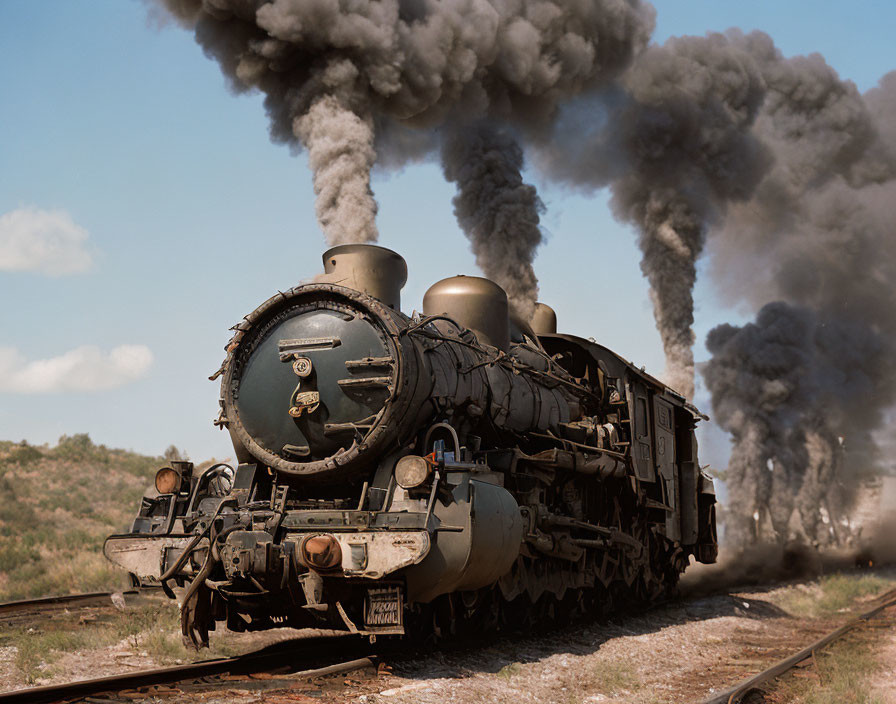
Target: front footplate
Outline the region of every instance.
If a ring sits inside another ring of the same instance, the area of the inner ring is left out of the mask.
[[[194,539],[195,535],[173,535],[169,534],[156,536],[144,534],[112,535],[105,541],[103,549],[104,556],[115,564],[120,566],[146,583],[157,583],[165,570],[176,562],[190,542]],[[208,548],[208,540],[204,538],[194,547],[193,559],[187,561],[179,571],[181,575],[190,576],[194,574],[204,558]]]
[[[301,545],[303,541],[315,535],[328,535],[339,543],[341,555],[341,574],[347,577],[362,577],[368,579],[379,579],[422,561],[430,553],[431,541],[429,533],[425,531],[389,531],[330,532],[316,533],[307,532],[289,534],[286,538],[286,542],[293,542],[297,553],[301,552]]]

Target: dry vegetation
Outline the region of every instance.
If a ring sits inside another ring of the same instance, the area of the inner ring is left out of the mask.
[[[873,643],[866,634],[850,634],[820,652],[812,663],[812,669],[805,673],[798,671],[783,679],[768,700],[777,704],[789,703],[810,704],[881,704],[881,700],[872,692],[869,684],[874,673],[883,665],[889,668],[892,664],[878,662]]]
[[[62,619],[45,622],[39,625],[4,629],[0,634],[0,650],[10,647],[16,678],[27,684],[69,679],[66,669],[73,657],[89,661],[96,658],[108,665],[109,655],[114,652],[119,658],[138,657],[144,666],[173,664],[197,659],[196,651],[186,649],[181,640],[178,608],[175,602],[153,600],[153,602],[128,607],[118,612],[84,623],[82,614],[74,613]],[[225,638],[215,638],[210,649],[201,653],[201,658],[231,656],[240,650],[240,645]]]
[[[109,534],[129,529],[142,495],[162,459],[94,444],[86,433],[62,437],[55,447],[0,441],[0,601],[76,592],[122,588],[128,586],[126,575],[109,564],[102,555],[102,543]]]
[[[107,562],[102,553],[102,544],[108,535],[129,530],[141,497],[164,459],[94,444],[86,433],[62,437],[55,447],[0,441],[0,601],[91,591],[114,591],[131,587],[126,573]],[[0,681],[8,679],[25,684],[66,678],[70,660],[84,654],[108,661],[112,652],[118,658],[133,656],[146,664],[168,664],[196,659],[196,653],[182,646],[177,603],[162,598],[129,606],[121,612],[106,612],[84,622],[81,611],[34,626],[10,627],[0,630]],[[232,654],[233,647],[228,639],[219,637],[202,657]],[[9,671],[2,671],[6,659]]]
[[[878,594],[893,586],[893,581],[876,574],[838,574],[822,577],[816,581],[798,584],[770,593],[767,598],[790,615],[799,618],[816,618],[828,616],[847,611],[860,599]]]

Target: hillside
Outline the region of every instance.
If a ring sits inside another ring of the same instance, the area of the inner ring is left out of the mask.
[[[125,574],[108,563],[102,555],[103,541],[109,534],[129,529],[140,498],[164,460],[94,444],[86,433],[62,437],[55,447],[0,441],[0,601],[86,591],[123,588],[129,585]]]

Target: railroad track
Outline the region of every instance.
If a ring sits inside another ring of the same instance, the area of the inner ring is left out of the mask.
[[[765,670],[742,681],[727,689],[699,702],[699,704],[738,704],[751,694],[764,692],[763,686],[794,668],[806,659],[814,657],[815,653],[855,629],[860,627],[882,611],[896,604],[896,588],[876,598],[872,607],[850,620],[845,624],[827,634],[793,655],[777,662]]]
[[[42,611],[68,608],[75,605],[80,606],[105,605],[110,604],[114,592],[93,592],[87,593],[39,598],[0,603],[0,619],[11,614],[28,613],[34,613]],[[138,594],[137,590],[131,590],[121,593],[125,596]]]
[[[300,680],[375,666],[380,662],[366,641],[352,636],[328,636],[289,641],[237,657],[210,660],[172,667],[138,671],[60,685],[34,687],[10,692],[0,692],[0,704],[74,702],[98,695],[129,691],[133,699],[133,690],[144,691],[146,697],[164,695],[166,690],[149,691],[149,688],[180,683],[187,691],[236,685],[226,676],[244,676],[256,674],[288,671],[287,679],[268,682],[271,688],[289,688],[291,681]],[[787,672],[848,632],[859,627],[887,608],[896,605],[896,588],[876,598],[868,609],[795,654],[776,663],[767,669],[703,700],[698,704],[736,704],[752,693],[763,692],[763,686]],[[0,621],[17,614],[32,614],[48,610],[109,604],[112,593],[100,592],[0,604]],[[138,592],[125,592],[132,597]]]
[[[279,679],[273,685],[288,689],[291,681],[300,680],[377,666],[378,658],[371,654],[368,642],[352,636],[332,636],[320,638],[289,641],[236,657],[210,660],[171,667],[135,671],[128,673],[57,685],[41,686],[0,693],[0,704],[50,704],[58,702],[77,702],[95,695],[147,690],[145,697],[166,693],[148,691],[155,686],[187,682],[194,686],[215,686],[214,677],[221,686],[233,686],[234,682],[222,678],[227,676],[289,671],[288,679]],[[299,664],[305,669],[296,669]]]
[[[95,592],[56,596],[0,603],[0,625],[15,625],[39,617],[50,616],[75,609],[100,608],[116,608],[115,595],[119,595],[124,599],[125,603],[149,596],[145,590],[129,590],[122,592]]]

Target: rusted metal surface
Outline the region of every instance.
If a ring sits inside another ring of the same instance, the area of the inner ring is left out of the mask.
[[[89,593],[46,597],[0,603],[0,617],[4,617],[10,614],[67,608],[71,606],[103,605],[110,604],[114,592],[91,592]],[[131,595],[138,594],[135,590],[123,592],[123,595]]]
[[[158,582],[166,567],[177,559],[193,540],[193,535],[174,536],[170,535],[148,536],[112,536],[105,541],[103,550],[106,557],[142,580]],[[208,541],[199,541],[196,549],[208,549]]]

